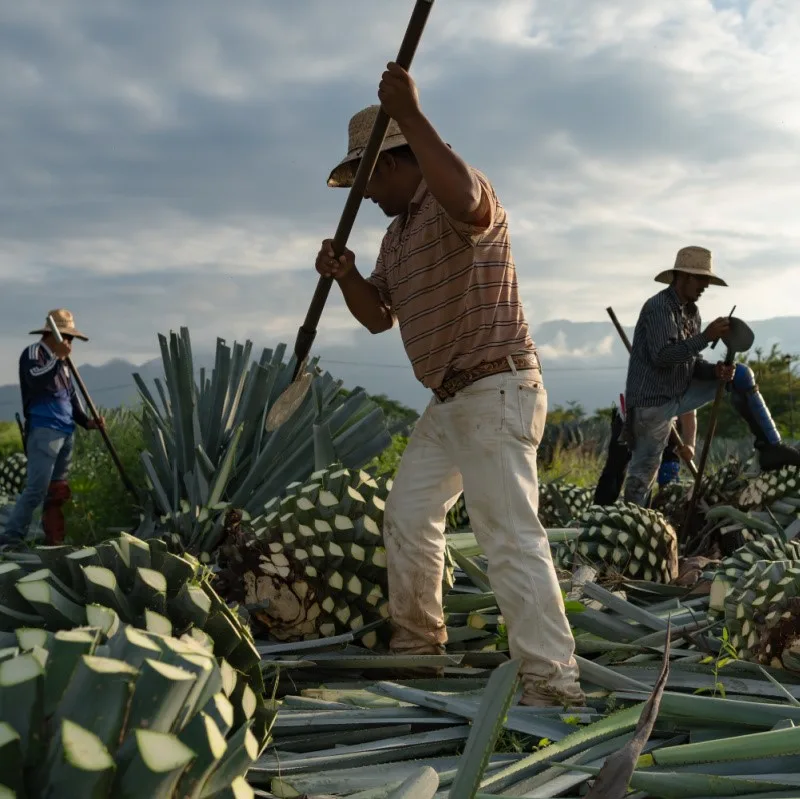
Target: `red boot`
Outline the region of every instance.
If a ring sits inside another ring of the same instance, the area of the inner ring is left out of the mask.
[[[65,521],[62,507],[71,497],[71,492],[68,482],[64,480],[50,482],[43,509],[42,522],[47,545],[58,545],[64,543],[65,533]]]

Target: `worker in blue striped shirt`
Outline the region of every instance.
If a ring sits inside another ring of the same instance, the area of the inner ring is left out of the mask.
[[[631,451],[624,493],[624,500],[644,506],[658,471],[673,419],[695,411],[715,398],[718,379],[726,381],[733,405],[754,435],[761,469],[767,471],[787,465],[800,465],[800,451],[784,444],[755,381],[752,370],[744,364],[709,363],[700,354],[713,342],[725,336],[731,326],[727,317],[717,318],[702,330],[700,315],[696,304],[709,285],[726,286],[725,282],[713,272],[711,251],[701,247],[689,246],[678,251],[673,268],[660,273],[654,280],[669,285],[644,304],[635,328],[627,375],[625,398],[627,410],[624,438]],[[694,455],[694,437],[690,438],[679,455],[688,462]]]
[[[76,328],[72,313],[64,308],[49,312],[63,339],[60,343],[47,326],[30,332],[41,337],[24,349],[19,360],[19,376],[24,418],[24,440],[27,463],[26,484],[11,513],[4,531],[0,535],[0,546],[16,547],[23,544],[34,513],[38,507],[43,506],[42,522],[48,546],[64,543],[65,523],[62,507],[71,497],[68,479],[72,461],[74,429],[77,424],[85,429],[97,429],[105,424],[101,416],[97,422],[87,416],[78,398],[72,376],[65,362],[71,352],[73,339],[89,340]]]

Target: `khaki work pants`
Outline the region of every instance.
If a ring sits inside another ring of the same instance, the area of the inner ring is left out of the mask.
[[[404,453],[387,502],[384,518],[384,535],[387,552],[390,611],[394,627],[391,649],[399,653],[440,653],[446,641],[441,588],[444,563],[446,514],[464,490],[472,529],[488,560],[488,575],[507,628],[511,656],[520,659],[525,701],[550,698],[569,704],[583,703],[571,634],[545,531],[538,518],[538,485],[536,449],[541,440],[547,412],[547,397],[538,368],[486,377],[459,392],[452,400],[441,402],[434,398],[418,421]]]

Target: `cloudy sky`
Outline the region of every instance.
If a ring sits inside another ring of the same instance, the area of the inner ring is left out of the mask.
[[[348,118],[373,101],[384,64],[396,55],[414,0],[170,0],[26,0],[0,8],[0,382],[14,381],[18,354],[49,308],[67,305],[94,340],[80,349],[80,362],[102,363],[119,354],[138,362],[158,355],[156,334],[187,324],[198,347],[251,336],[259,347],[293,341],[317,280],[312,265],[320,241],[334,232],[347,193],[325,187],[327,172],[344,153]],[[424,110],[446,138],[467,160],[488,174],[510,214],[514,251],[530,322],[600,320],[611,302],[624,322],[632,324],[641,302],[658,288],[651,280],[687,242],[709,246],[731,287],[703,300],[706,319],[737,304],[737,314],[752,320],[797,313],[800,293],[800,50],[800,2],[784,0],[436,0],[413,67]],[[369,336],[358,330],[334,288],[317,341],[352,345],[355,358]],[[370,270],[387,219],[371,204],[364,204],[350,241],[363,271]]]

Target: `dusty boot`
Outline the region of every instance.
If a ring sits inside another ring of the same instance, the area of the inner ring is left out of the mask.
[[[42,516],[42,524],[45,534],[46,544],[50,546],[63,544],[65,536],[65,521],[62,507],[71,497],[71,491],[67,481],[59,480],[50,483],[44,505]]]
[[[584,707],[586,701],[584,693],[577,683],[571,685],[569,689],[556,691],[552,687],[545,684],[540,684],[523,676],[523,693],[518,705],[534,707]]]
[[[737,364],[732,383],[731,400],[736,410],[746,423],[755,437],[755,448],[758,452],[760,468],[764,471],[772,471],[788,465],[800,465],[800,451],[788,445],[784,444],[763,398],[758,389],[752,370],[743,364]]]

